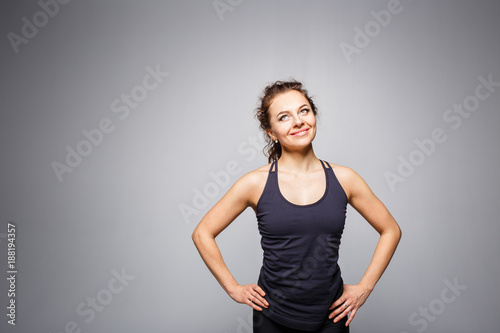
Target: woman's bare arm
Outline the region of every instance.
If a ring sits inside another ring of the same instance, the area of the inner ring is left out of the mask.
[[[361,280],[357,285],[345,285],[344,290],[344,294],[336,301],[332,304],[331,309],[335,309],[329,316],[337,321],[346,316],[349,312],[351,313],[346,324],[348,325],[354,317],[357,311],[364,303],[387,267],[395,251],[401,237],[401,231],[397,223],[385,206],[375,195],[363,179],[355,172],[351,168],[339,167],[340,179],[348,197],[350,205],[358,211],[375,230],[379,233],[380,237],[375,249],[372,259]]]
[[[264,292],[257,284],[239,285],[225,264],[223,258],[215,240],[218,234],[221,232],[241,214],[246,208],[250,206],[254,207],[259,194],[259,190],[262,186],[257,171],[242,176],[228,191],[209,211],[202,219],[192,234],[192,238],[202,258],[209,269],[222,287],[228,294],[232,298],[237,302],[246,304],[259,311],[268,306]]]

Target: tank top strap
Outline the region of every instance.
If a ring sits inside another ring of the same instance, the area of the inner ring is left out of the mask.
[[[330,191],[334,182],[335,182],[335,176],[333,172],[333,169],[329,163],[325,161],[321,160],[320,160],[323,166],[325,172],[328,191]]]
[[[269,172],[270,173],[276,173],[277,171],[277,161],[273,161],[270,167]]]
[[[326,162],[320,159],[320,161],[324,169],[331,169],[331,166],[327,163],[329,162]],[[329,166],[326,166],[327,165]]]

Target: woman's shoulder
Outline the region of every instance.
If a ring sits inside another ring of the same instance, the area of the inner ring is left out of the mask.
[[[361,181],[364,182],[360,175],[355,171],[351,168],[346,166],[332,163],[328,162],[331,166],[334,173],[341,186],[342,186],[348,197],[349,197],[353,187],[354,186]]]
[[[242,176],[236,181],[235,185],[239,190],[244,192],[247,199],[252,207],[256,208],[255,207],[265,187],[271,164],[267,164],[254,170],[247,173]]]
[[[238,181],[248,186],[259,186],[266,182],[269,171],[271,164],[267,164],[243,175]]]
[[[332,162],[327,162],[332,168],[336,175],[339,176],[347,177],[351,176],[356,173],[352,168],[342,165],[338,164],[330,163]]]

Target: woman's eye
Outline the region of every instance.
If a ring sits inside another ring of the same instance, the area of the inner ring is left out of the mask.
[[[285,120],[289,117],[288,115],[284,115],[279,118],[280,121]]]
[[[299,112],[302,114],[306,114],[305,113],[309,112],[309,109],[303,109]]]

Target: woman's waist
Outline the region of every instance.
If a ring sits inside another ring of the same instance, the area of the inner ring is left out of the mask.
[[[342,288],[340,269],[336,265],[336,269],[326,274],[296,274],[281,274],[266,270],[263,266],[260,273],[258,285],[262,287],[273,303],[286,303],[289,307],[293,304],[315,306],[330,306],[332,301]]]

